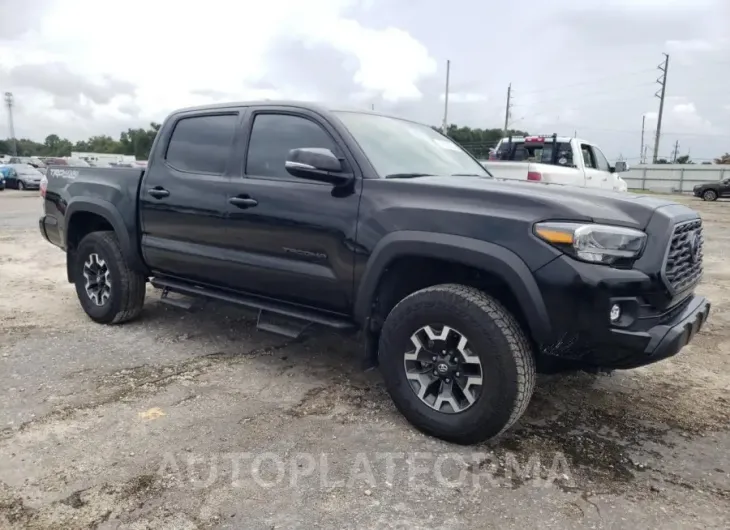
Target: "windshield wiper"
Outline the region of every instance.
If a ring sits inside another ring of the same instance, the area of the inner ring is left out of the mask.
[[[386,179],[391,178],[415,178],[429,176],[433,176],[435,175],[424,173],[397,173],[393,174],[390,174],[385,176]]]

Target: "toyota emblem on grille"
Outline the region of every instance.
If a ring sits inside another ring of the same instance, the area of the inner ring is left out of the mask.
[[[700,245],[701,239],[698,231],[693,231],[689,236],[688,240],[690,260],[695,264],[699,259],[700,249]]]

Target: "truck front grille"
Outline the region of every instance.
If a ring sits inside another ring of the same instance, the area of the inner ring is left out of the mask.
[[[680,292],[698,282],[702,275],[703,269],[702,263],[704,239],[701,219],[682,223],[675,226],[671,239],[664,267],[664,275],[668,285],[674,293]]]

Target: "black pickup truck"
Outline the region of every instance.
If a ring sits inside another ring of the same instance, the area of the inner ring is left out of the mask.
[[[162,290],[162,297],[200,296],[257,308],[261,327],[294,336],[311,323],[361,333],[365,360],[381,369],[387,389],[399,410],[420,430],[453,442],[472,443],[494,437],[510,427],[525,410],[533,391],[536,371],[570,368],[626,369],[649,364],[677,354],[706,322],[711,303],[693,292],[702,275],[703,224],[695,210],[658,198],[553,185],[497,181],[469,153],[427,125],[374,113],[330,110],[304,103],[255,102],[183,109],[169,116],[157,134],[146,170],[50,167],[42,186],[44,209],[39,228],[45,239],[67,251],[67,281],[75,283],[81,305],[92,320],[108,324],[125,322],[141,314],[147,282]]]

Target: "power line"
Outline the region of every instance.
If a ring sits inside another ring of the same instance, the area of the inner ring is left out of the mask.
[[[720,138],[728,138],[728,133],[704,133],[682,132],[662,132],[662,136],[684,136],[697,137]],[[621,129],[603,128],[583,125],[567,124],[566,127],[569,127],[597,131],[630,134],[634,135],[638,133],[636,130]]]
[[[604,77],[591,81],[582,82],[568,85],[558,86],[535,90],[524,92],[521,94],[529,94],[540,93],[557,90],[563,90],[567,88],[574,88],[572,87],[591,85],[601,83],[605,81],[611,80],[615,81],[619,75],[620,76],[637,75],[641,73],[645,73],[655,70],[653,68],[649,69],[644,69],[636,71],[623,73],[619,73],[606,77]]]
[[[567,100],[584,98],[589,96],[604,95],[613,95],[619,92],[644,87],[652,86],[656,83],[652,81],[653,82],[646,82],[634,85],[622,86],[623,87],[607,90],[603,90],[596,92],[591,92],[586,94],[570,95],[564,95],[557,98],[552,98],[544,100],[537,99],[532,105],[557,102]],[[520,96],[524,93],[519,92]],[[518,107],[521,105],[516,105],[514,106]]]

